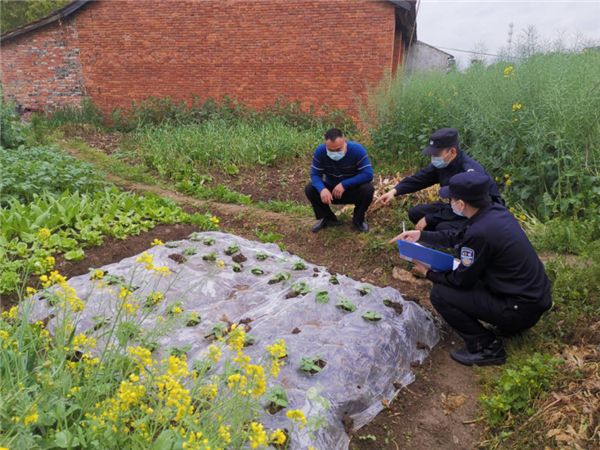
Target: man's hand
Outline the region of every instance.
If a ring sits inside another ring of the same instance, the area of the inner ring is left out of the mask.
[[[345,190],[341,182],[334,188],[333,193],[333,197],[336,199],[341,199],[342,196]]]
[[[414,270],[420,273],[424,276],[426,276],[429,269],[421,263],[413,260],[412,263],[414,266],[413,270]]]
[[[388,205],[392,201],[395,196],[397,192],[396,189],[393,189],[385,194],[384,194],[375,201],[375,204],[380,203],[384,205]]]
[[[331,192],[326,188],[324,188],[321,192],[320,194],[321,200],[324,204],[329,205],[332,203],[333,199]]]
[[[426,228],[427,224],[425,217],[424,217],[420,220],[419,220],[415,227],[417,231],[418,230],[423,230]]]
[[[416,242],[420,239],[421,235],[421,231],[417,230],[413,230],[415,231],[407,231],[402,233],[389,241],[389,243],[393,243],[402,240],[409,242]]]

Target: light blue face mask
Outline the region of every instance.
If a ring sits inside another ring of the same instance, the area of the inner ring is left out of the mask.
[[[328,157],[335,161],[339,161],[340,160],[345,156],[345,152],[341,151],[337,152],[333,152],[327,151],[327,153]]]
[[[465,217],[464,216],[462,212],[459,212],[454,209],[454,205],[460,201],[461,200],[457,200],[457,201],[451,204],[452,211],[457,215],[461,217]]]
[[[433,166],[439,169],[442,169],[448,166],[449,164],[449,162],[444,161],[444,157],[438,157],[432,156],[431,158],[431,162]]]

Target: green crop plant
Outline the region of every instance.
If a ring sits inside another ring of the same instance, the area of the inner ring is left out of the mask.
[[[3,268],[0,284],[0,292],[4,294],[14,291],[22,281],[32,273],[41,274],[48,271],[55,263],[54,254],[64,253],[66,259],[79,260],[84,256],[83,248],[102,244],[104,235],[120,239],[146,231],[161,223],[194,223],[204,230],[213,230],[218,228],[211,215],[188,214],[171,200],[160,198],[151,194],[143,196],[119,191],[115,188],[109,188],[95,194],[75,193],[66,192],[58,196],[48,193],[33,197],[29,203],[22,203],[14,198],[0,209],[0,220],[2,224],[2,235],[0,239],[0,262]]]

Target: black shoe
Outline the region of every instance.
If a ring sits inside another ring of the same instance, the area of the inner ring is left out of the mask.
[[[366,233],[369,232],[370,229],[368,224],[364,221],[360,223],[353,221],[353,225],[358,231],[362,233]]]
[[[465,366],[474,366],[472,365],[480,366],[501,365],[506,362],[506,353],[503,348],[503,344],[501,340],[495,340],[490,346],[478,352],[471,353],[465,348],[464,348],[450,352],[450,355],[453,360]]]
[[[312,228],[312,232],[317,232],[327,227],[327,226],[337,222],[337,217],[333,216],[332,217],[320,219],[314,224]]]

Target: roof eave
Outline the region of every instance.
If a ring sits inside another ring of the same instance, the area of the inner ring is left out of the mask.
[[[77,0],[66,5],[35,21],[27,23],[0,35],[0,42],[4,42],[8,40],[42,27],[70,15],[81,8],[91,0]]]

